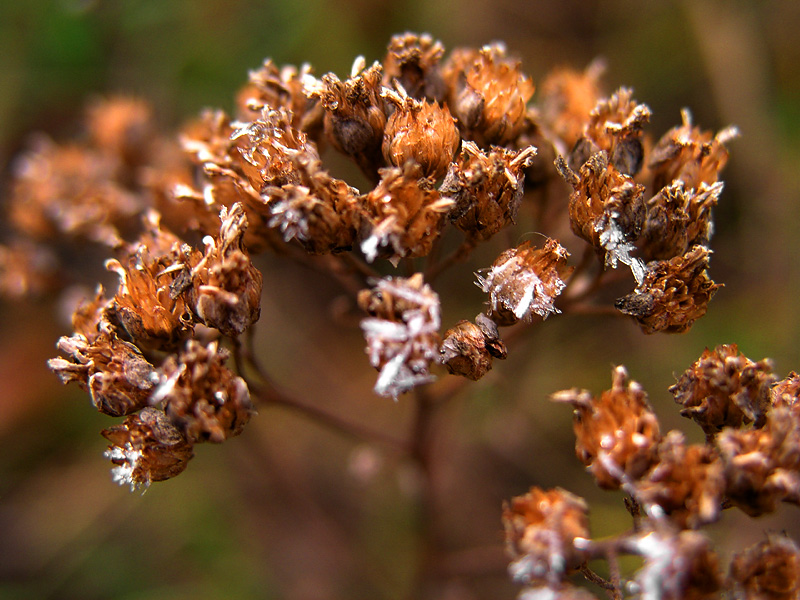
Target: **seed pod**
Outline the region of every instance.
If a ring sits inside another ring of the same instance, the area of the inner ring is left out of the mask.
[[[507,355],[506,347],[500,339],[496,323],[483,313],[479,313],[476,317],[474,324],[466,320],[459,321],[455,326],[447,331],[444,335],[440,351],[441,362],[445,365],[451,374],[464,376],[472,380],[477,380],[483,377],[492,367],[493,358],[505,359]]]

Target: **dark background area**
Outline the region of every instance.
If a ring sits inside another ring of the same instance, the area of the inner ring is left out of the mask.
[[[207,105],[232,110],[235,92],[266,56],[281,64],[312,63],[318,76],[330,70],[344,78],[359,53],[370,62],[382,59],[391,34],[407,31],[429,32],[449,49],[503,40],[535,83],[560,64],[581,68],[600,55],[607,61],[606,88],[628,85],[655,113],[648,131],[656,137],[680,121],[680,108],[689,107],[698,125],[715,131],[735,123],[743,135],[732,144],[713,240],[712,278],[724,284],[705,315],[688,334],[644,336],[634,324],[619,318],[555,317],[535,329],[488,378],[470,387],[440,415],[442,524],[453,550],[453,571],[442,598],[514,598],[499,551],[501,503],[532,485],[561,486],[590,499],[594,536],[610,535],[628,526],[620,494],[597,491],[574,457],[569,409],[547,402],[548,394],[574,385],[598,392],[609,387],[611,366],[623,363],[648,392],[665,430],[678,426],[699,442],[700,430],[680,417],[667,389],[706,347],[735,342],[751,360],[773,357],[779,376],[799,368],[798,166],[800,157],[800,4],[795,1],[686,0],[682,2],[477,0],[374,3],[363,0],[264,2],[249,0],[42,0],[0,3],[0,193],[6,193],[13,160],[36,130],[62,140],[74,134],[88,98],[119,91],[152,101],[159,120],[170,132]],[[263,409],[242,436],[219,447],[201,447],[186,473],[139,496],[111,484],[98,430],[109,425],[78,388],[62,387],[44,365],[68,327],[57,299],[0,305],[0,598],[405,598],[415,569],[414,473],[381,448],[365,446],[281,409]],[[403,434],[412,414],[409,399],[397,403],[371,395],[375,374],[364,355],[360,331],[330,318],[339,290],[292,266],[267,257],[258,346],[262,360],[283,384],[313,403],[391,433]],[[753,521],[731,511],[709,530],[726,554],[774,529],[787,528],[798,536],[796,507],[784,507],[776,516]],[[481,294],[472,290],[469,268],[439,281],[446,325],[478,313]]]

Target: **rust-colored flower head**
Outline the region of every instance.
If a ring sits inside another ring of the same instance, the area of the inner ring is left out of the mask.
[[[342,82],[334,73],[328,73],[319,80],[309,76],[304,79],[305,93],[312,99],[319,99],[325,112],[324,119],[325,134],[337,150],[353,158],[367,176],[373,177],[383,164],[381,148],[387,118],[381,93],[382,89],[382,66],[377,62],[367,69],[363,57],[359,57],[354,63],[350,78]]]
[[[737,128],[732,126],[724,129],[715,135],[708,131],[703,131],[692,125],[691,113],[685,108],[681,113],[683,124],[667,132],[654,147],[649,154],[648,166],[653,180],[652,189],[659,190],[678,179],[683,181],[687,189],[699,189],[702,182],[710,186],[718,181],[719,174],[726,164],[729,154],[725,144],[739,135]]]
[[[589,538],[588,508],[584,500],[560,488],[545,490],[533,486],[527,494],[513,498],[510,503],[504,504],[503,517],[507,553],[512,560],[508,570],[515,581],[526,584],[547,583],[552,586],[557,585],[588,558],[581,545]]]
[[[250,260],[242,245],[242,241],[247,225],[243,205],[236,203],[228,213],[224,206],[220,214],[221,226],[218,238],[205,237],[206,248],[204,256],[191,271],[191,287],[188,292],[188,301],[194,313],[205,325],[217,329],[226,336],[237,337],[258,320],[260,313],[260,302],[262,286],[262,275]]]
[[[659,445],[657,463],[636,486],[636,499],[647,506],[657,505],[660,509],[659,514],[666,514],[672,523],[679,527],[695,529],[719,519],[725,487],[725,480],[722,463],[713,447],[704,444],[687,445],[683,433],[674,429],[666,435]]]
[[[137,98],[117,96],[92,102],[87,111],[87,128],[93,145],[105,153],[118,157],[120,161],[128,166],[140,165],[146,161],[150,152],[150,148],[157,136],[151,106],[146,102]]]
[[[796,600],[800,595],[800,550],[795,542],[786,535],[772,534],[766,540],[756,544],[734,555],[731,562],[728,581],[733,593],[732,599],[741,600]]]
[[[573,170],[577,170],[593,155],[601,150],[606,152],[612,165],[621,173],[631,176],[636,175],[641,169],[644,156],[644,150],[641,142],[642,130],[649,120],[652,111],[645,105],[636,103],[632,98],[632,90],[622,87],[609,98],[600,100],[591,112],[583,135],[571,150],[568,163]]]
[[[93,299],[89,300],[82,298],[73,312],[71,322],[72,320],[73,331],[77,334],[83,335],[91,344],[104,330],[108,329],[107,321],[105,318],[105,312],[112,302],[105,295],[105,291],[102,285],[99,285]]]
[[[48,361],[49,368],[54,371],[64,384],[74,381],[90,392],[92,402],[99,412],[112,416],[121,416],[130,414],[139,410],[148,404],[149,397],[159,379],[154,367],[144,357],[137,347],[116,337],[111,333],[103,331],[90,341],[81,334],[61,338],[57,346],[68,358],[53,358]]]
[[[775,510],[778,503],[782,501],[800,504],[800,415],[790,408],[776,407],[768,414],[765,425],[759,429],[735,429],[727,426],[717,435],[716,442],[725,465],[726,493],[731,502],[747,514],[755,517]]]
[[[569,254],[555,239],[548,239],[542,248],[533,248],[528,241],[519,246],[505,251],[499,256],[488,270],[477,274],[477,285],[485,292],[490,294],[489,304],[490,308],[489,316],[499,325],[510,325],[521,319],[530,321],[535,313],[544,319],[551,314],[560,312],[554,305],[555,298],[559,295],[565,286],[564,280],[572,269],[565,265]]]
[[[771,360],[765,359],[756,363],[744,356],[735,344],[717,346],[713,351],[706,348],[702,355],[690,368],[685,371],[670,389],[677,403],[682,405],[681,415],[697,422],[709,438],[714,437],[724,426],[738,428],[753,422],[758,427],[762,426],[771,400],[770,390],[776,380]]]
[[[800,375],[796,372],[792,370],[787,377],[773,385],[770,393],[772,406],[777,407],[787,407],[791,408],[795,411],[800,411]]]
[[[522,74],[520,62],[509,58],[503,45],[497,43],[478,49],[458,49],[452,52],[449,58],[442,68],[442,73],[448,88],[448,104],[452,113],[457,119],[464,138],[475,141],[481,147],[508,145],[520,135],[526,124],[527,104],[534,92],[534,84]]]
[[[445,85],[439,70],[439,63],[444,53],[444,48],[440,41],[435,41],[428,33],[419,35],[409,32],[391,37],[383,64],[384,68],[384,86],[393,87],[395,80],[414,99],[442,103],[445,98]]]
[[[559,68],[551,72],[541,83],[539,104],[541,124],[555,136],[560,153],[566,155],[575,145],[582,136],[589,120],[590,114],[600,99],[600,79],[606,65],[600,60],[592,62],[582,73],[568,68]]]
[[[161,374],[161,382],[150,398],[151,405],[163,404],[164,410],[172,423],[176,425],[191,443],[207,442],[220,443],[241,433],[254,411],[247,385],[243,379],[237,376],[224,365],[230,354],[213,342],[206,346],[195,340],[189,340],[179,355],[169,357],[159,370]]]
[[[699,532],[688,530],[678,532],[666,531],[652,531],[628,542],[629,550],[643,557],[645,562],[643,567],[638,572],[632,587],[639,592],[638,597],[648,600],[709,600],[718,598],[723,582],[719,567],[719,560],[708,539]]]
[[[480,380],[492,367],[493,358],[505,359],[507,355],[507,350],[499,335],[497,324],[483,313],[479,313],[475,319],[475,323],[466,320],[462,320],[445,332],[440,350],[440,359],[451,374],[463,376],[473,380]]]
[[[630,380],[624,366],[614,368],[612,389],[604,392],[598,398],[592,398],[591,393],[585,390],[574,389],[561,391],[552,396],[553,401],[569,403],[574,407],[574,429],[576,436],[576,453],[578,457],[593,475],[601,488],[616,489],[622,485],[639,479],[657,462],[658,445],[661,439],[658,421],[647,401],[647,395],[638,383]]]
[[[453,118],[447,106],[417,100],[407,95],[404,89],[399,86],[396,92],[385,87],[383,95],[395,106],[395,110],[389,118],[384,133],[382,151],[386,163],[400,168],[410,161],[419,165],[423,176],[438,179],[443,177],[459,146],[460,137]]]
[[[717,203],[724,185],[721,181],[709,186],[702,182],[698,190],[687,189],[682,180],[676,180],[647,201],[647,217],[644,228],[642,250],[645,260],[665,260],[684,254],[695,245],[707,246],[710,239],[713,227],[711,210]]]
[[[428,254],[446,222],[446,218],[454,203],[451,199],[441,197],[430,179],[422,178],[419,168],[414,163],[406,163],[403,168],[387,168],[380,171],[381,181],[362,201],[361,249],[368,261],[372,262],[378,257],[388,258],[395,266],[402,257],[424,256]]]
[[[388,277],[375,281],[373,289],[361,291],[358,298],[359,306],[371,316],[360,321],[367,343],[367,352],[371,365],[380,371],[374,390],[379,395],[394,398],[418,385],[434,380],[428,369],[438,359],[440,342],[440,302],[437,294],[423,281],[421,272],[409,278]]]
[[[185,469],[193,455],[192,445],[170,421],[162,411],[147,406],[137,414],[128,416],[122,424],[113,426],[102,431],[102,435],[111,443],[104,455],[115,465],[112,469],[112,480],[120,485],[130,485],[131,492],[140,487],[148,488],[151,483],[165,480],[177,476]]]
[[[715,283],[708,276],[707,271],[710,252],[707,248],[697,245],[683,255],[667,260],[648,262],[643,279],[632,293],[616,300],[615,306],[621,313],[633,316],[644,332],[649,334],[657,332],[682,333],[689,330],[693,323],[706,313],[709,302],[721,285]]]
[[[58,263],[56,257],[46,245],[37,243],[27,238],[12,241],[10,244],[0,244],[0,298],[6,298],[15,301],[41,296],[58,288]]]
[[[466,141],[462,145],[462,150],[450,167],[440,189],[442,196],[454,199],[455,206],[451,213],[451,220],[474,242],[486,240],[515,221],[524,190],[525,170],[532,162],[537,150],[531,146],[518,151],[514,151],[496,147],[487,152],[482,151],[474,142]]]
[[[631,257],[630,253],[635,249],[633,242],[639,237],[646,218],[646,211],[643,199],[644,186],[635,183],[632,178],[616,169],[609,161],[608,152],[602,151],[593,155],[581,166],[578,174],[570,170],[562,156],[557,159],[556,166],[562,176],[574,189],[569,201],[569,214],[572,231],[604,254],[606,265],[615,268],[619,261],[629,266],[638,283],[644,274],[644,268],[639,259]]]

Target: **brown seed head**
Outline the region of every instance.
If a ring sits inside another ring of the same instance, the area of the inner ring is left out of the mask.
[[[493,358],[505,359],[507,355],[506,347],[500,339],[496,323],[484,314],[476,315],[475,324],[463,319],[445,333],[440,350],[440,358],[451,374],[463,376],[473,380],[477,380],[483,377],[492,367]]]
[[[657,451],[661,439],[658,421],[647,401],[647,395],[638,383],[629,380],[625,367],[619,366],[613,372],[613,388],[594,399],[588,391],[575,389],[558,392],[551,397],[554,401],[570,403],[574,408],[574,429],[576,436],[576,454],[594,476],[599,486],[608,489],[617,489],[622,484],[640,479],[658,460]]]
[[[148,159],[153,143],[157,138],[151,105],[141,99],[118,96],[93,102],[89,107],[87,113],[87,128],[93,145],[103,152],[118,157],[121,162],[129,167],[140,165]]]
[[[412,97],[416,99],[442,103],[445,98],[445,85],[439,72],[439,63],[444,53],[444,48],[440,41],[436,41],[428,34],[419,35],[411,33],[407,33],[393,36],[389,44],[387,54],[383,62],[384,68],[384,86],[393,87],[395,80]]]
[[[771,402],[773,407],[788,407],[796,411],[800,410],[800,375],[793,370],[787,377],[775,384],[771,389]]]
[[[771,535],[768,539],[752,546],[734,555],[730,565],[729,580],[735,598],[743,598],[755,600],[796,600],[800,595],[800,550],[792,539],[784,535]]]

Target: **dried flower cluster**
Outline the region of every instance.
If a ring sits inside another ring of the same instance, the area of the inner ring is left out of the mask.
[[[594,399],[589,391],[573,389],[555,393],[552,399],[573,405],[577,455],[601,487],[627,491],[635,523],[633,530],[610,539],[592,541],[588,531],[588,509],[582,500],[562,490],[532,489],[528,494],[514,499],[504,513],[511,576],[531,589],[520,597],[534,597],[532,589],[555,594],[570,588],[569,576],[592,559],[614,561],[621,553],[641,556],[645,563],[628,584],[616,580],[608,585],[620,593],[626,588],[642,598],[716,598],[726,588],[737,598],[797,598],[800,591],[800,551],[790,538],[776,536],[734,555],[726,576],[708,538],[698,529],[721,518],[724,508],[737,507],[752,517],[774,511],[780,502],[800,504],[800,425],[798,376],[794,373],[780,382],[772,373],[770,361],[752,362],[731,345],[707,350],[670,390],[686,416],[696,421],[709,436],[705,444],[688,444],[682,432],[674,430],[662,435],[643,388],[629,379],[624,367],[614,369],[612,388]],[[551,545],[546,551],[536,540],[547,540]]]

